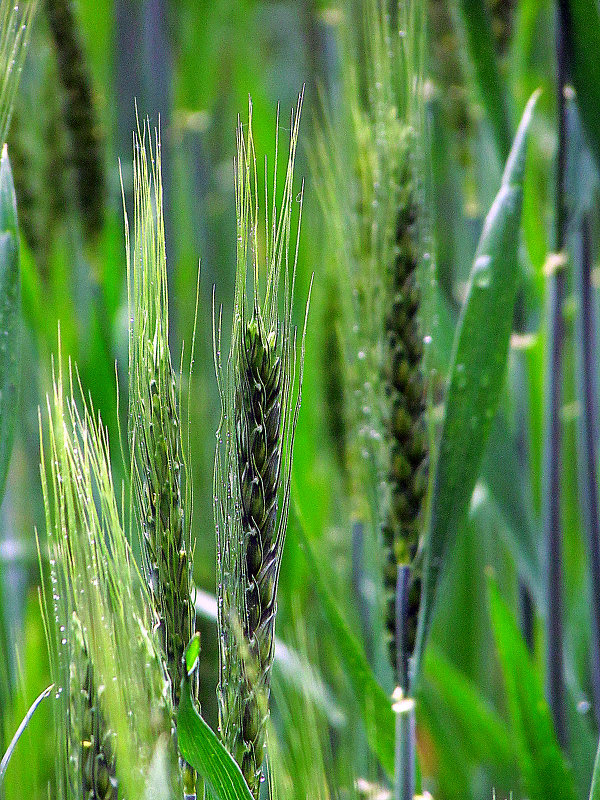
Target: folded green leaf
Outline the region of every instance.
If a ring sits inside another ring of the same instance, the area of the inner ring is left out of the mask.
[[[550,711],[546,702],[540,679],[532,663],[514,617],[501,596],[494,580],[489,579],[489,590],[493,631],[500,659],[506,691],[508,710],[512,728],[518,763],[522,777],[524,794],[531,800],[547,800],[551,797],[574,800],[576,796],[574,779],[564,760],[553,729]]]
[[[215,800],[252,800],[252,795],[243,777],[239,767],[212,730],[195,709],[191,697],[191,684],[188,670],[184,670],[181,686],[181,693],[177,716],[177,733],[179,750],[186,762],[192,766],[205,781]],[[192,638],[191,646],[195,650],[188,656],[186,652],[186,666],[193,671],[197,660],[197,640]]]
[[[0,163],[0,501],[3,495],[12,447],[15,417],[17,406],[17,389],[20,305],[19,246],[15,190],[6,146],[3,147]]]
[[[424,567],[421,607],[413,671],[413,682],[418,681],[419,667],[432,620],[435,599],[443,565],[464,519],[479,472],[490,427],[498,406],[505,373],[515,300],[520,272],[518,260],[519,231],[528,130],[537,96],[536,91],[526,106],[506,165],[500,189],[486,218],[473,263],[467,293],[455,337],[445,412],[431,504],[430,527]]]
[[[337,656],[352,687],[354,695],[359,702],[369,746],[391,779],[394,774],[395,717],[392,710],[391,699],[380,686],[369,664],[361,644],[340,612],[338,599],[334,597],[313,550],[310,538],[307,534],[297,505],[295,505],[295,518],[297,525],[293,528],[298,531],[313,583],[319,598],[322,609],[332,631],[337,649]]]

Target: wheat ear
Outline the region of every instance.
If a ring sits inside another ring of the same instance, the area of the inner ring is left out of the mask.
[[[77,195],[85,230],[88,235],[97,235],[101,231],[104,217],[105,171],[102,136],[95,106],[90,72],[81,40],[76,17],[71,0],[46,0],[46,7],[49,24],[56,50],[59,76],[64,89],[63,101],[66,125],[71,139],[71,156],[77,183]]]
[[[411,570],[408,604],[404,621],[402,664],[397,664],[398,649],[396,638],[396,585],[398,566],[413,566],[419,543],[422,508],[428,485],[428,457],[424,375],[422,370],[423,342],[419,321],[420,293],[417,277],[419,260],[416,197],[411,170],[410,146],[412,136],[409,130],[406,138],[407,150],[399,177],[394,256],[390,271],[388,311],[385,322],[387,357],[385,367],[385,388],[389,406],[386,430],[389,452],[389,504],[383,530],[386,551],[385,582],[388,592],[386,612],[386,625],[390,639],[391,661],[402,676],[402,685],[406,686],[407,659],[414,649],[420,593],[420,577],[416,570]]]
[[[88,800],[112,800],[117,797],[117,770],[119,795],[134,800],[143,796],[150,762],[158,742],[169,740],[170,696],[148,612],[148,598],[121,525],[110,472],[110,457],[106,432],[85,406],[79,411],[74,400],[72,377],[66,401],[60,367],[52,396],[48,401],[48,466],[47,470],[40,413],[41,476],[45,507],[52,596],[44,598],[52,673],[57,689],[56,719],[59,732],[57,754],[57,797],[84,797]]]
[[[191,502],[182,485],[187,470],[179,411],[179,394],[169,350],[167,275],[162,198],[160,137],[157,132],[154,148],[149,125],[134,137],[134,241],[130,249],[126,211],[126,229],[130,316],[129,359],[130,390],[129,395],[129,432],[137,507],[142,537],[143,562],[152,600],[167,672],[171,683],[172,704],[175,711],[178,707],[182,674],[182,657],[195,628],[192,569],[193,559],[190,530]],[[182,763],[183,790],[186,796],[195,797],[195,772]],[[150,144],[150,158],[146,148],[146,135]]]
[[[293,263],[289,263],[293,193],[293,175],[302,99],[302,93],[291,119],[291,136],[286,176],[280,210],[276,211],[276,184],[273,188],[273,210],[270,216],[265,198],[266,253],[259,257],[257,185],[251,103],[247,137],[238,123],[235,175],[238,244],[235,298],[231,347],[224,373],[220,358],[220,323],[215,342],[215,361],[223,408],[215,466],[215,517],[218,540],[220,671],[218,691],[221,735],[231,754],[235,757],[254,796],[258,798],[264,753],[276,611],[276,591],[288,515],[293,439],[299,410],[302,369],[296,384],[296,334],[292,318],[298,238]],[[247,301],[248,261],[252,280],[252,301]],[[283,285],[282,311],[279,299],[281,281]],[[277,144],[274,171],[277,175]],[[301,217],[302,190],[299,196]]]

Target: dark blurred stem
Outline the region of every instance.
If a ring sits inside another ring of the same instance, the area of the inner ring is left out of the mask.
[[[547,693],[558,740],[563,747],[566,743],[567,735],[565,713],[563,649],[562,573],[562,535],[560,513],[561,432],[560,417],[562,375],[562,354],[564,333],[562,314],[566,277],[564,266],[559,266],[549,280],[549,312],[546,423],[544,449],[543,490],[542,494],[544,537],[547,550],[547,593],[548,603],[547,626]],[[560,254],[565,246],[566,218],[564,191],[566,144],[566,124],[564,95],[565,77],[565,56],[562,0],[559,0],[556,30],[558,136],[558,147],[556,177],[555,251]]]
[[[398,710],[396,714],[395,749],[395,800],[412,800],[415,789],[415,765],[416,745],[414,708],[407,710]],[[396,690],[395,697],[396,704],[407,697],[409,684],[408,666],[409,656],[406,638],[410,583],[410,567],[406,565],[398,565],[396,591],[396,654],[397,658],[396,669],[400,691]]]
[[[595,388],[595,344],[593,310],[593,295],[591,283],[592,262],[590,224],[588,215],[584,214],[581,225],[581,243],[580,256],[577,260],[577,286],[579,297],[579,308],[577,338],[577,346],[579,351],[578,366],[578,392],[581,405],[580,425],[579,470],[583,517],[587,535],[590,575],[592,630],[591,653],[592,682],[596,720],[600,727],[600,523],[598,513],[598,488],[596,476],[597,463],[594,432],[596,427]]]

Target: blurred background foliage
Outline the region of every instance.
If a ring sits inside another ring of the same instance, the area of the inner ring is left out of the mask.
[[[302,408],[296,438],[293,474],[294,494],[341,606],[364,645],[384,688],[393,688],[382,649],[373,644],[379,581],[368,538],[350,511],[339,453],[339,394],[331,373],[336,354],[335,297],[322,260],[329,222],[319,209],[308,157],[324,99],[334,114],[343,100],[338,31],[345,14],[360,18],[360,2],[218,0],[80,0],[72,5],[74,29],[66,32],[51,10],[68,4],[45,0],[38,12],[9,137],[22,237],[23,326],[18,427],[0,525],[0,739],[5,745],[32,699],[50,682],[38,598],[39,571],[34,530],[43,528],[37,413],[49,388],[50,354],[56,352],[59,321],[63,353],[78,363],[82,382],[110,431],[116,485],[124,478],[118,437],[127,409],[127,307],[120,172],[127,206],[131,206],[132,136],[138,114],[161,126],[173,354],[191,342],[199,261],[200,296],[193,381],[189,388],[194,489],[195,582],[214,595],[215,568],[212,481],[215,436],[220,410],[212,356],[212,292],[228,314],[232,301],[236,244],[232,165],[237,114],[246,115],[249,95],[253,96],[255,140],[272,167],[276,106],[280,102],[283,129],[302,83],[307,84],[297,174],[307,177],[298,269],[297,318],[300,322],[312,272],[315,276],[307,338]],[[554,6],[549,0],[427,0],[428,40],[424,136],[428,159],[427,211],[436,266],[435,311],[432,323],[435,401],[441,403],[457,317],[483,220],[499,186],[503,165],[525,103],[534,89],[542,88],[533,125],[525,185],[520,258],[522,274],[505,389],[467,521],[444,575],[418,712],[418,742],[424,785],[440,800],[520,795],[509,709],[490,620],[486,572],[494,574],[501,594],[521,621],[539,676],[543,671],[543,625],[535,607],[543,608],[541,506],[547,262],[553,239],[553,161],[557,138],[555,125]],[[352,722],[358,712],[325,625],[301,545],[296,516],[292,512],[279,589],[278,636],[308,656],[331,690],[330,729],[320,717],[302,742],[291,733],[317,713],[277,678],[272,736],[285,767],[297,777],[296,796],[313,781],[341,786],[380,777],[364,746],[364,735]],[[565,382],[561,410],[563,428],[562,517],[564,537],[565,645],[569,735],[568,754],[581,798],[588,792],[598,731],[591,703],[589,594],[586,548],[578,483],[577,286],[570,277],[566,304]],[[54,736],[50,705],[39,709],[9,767],[5,798],[52,796]],[[581,211],[594,207],[598,174],[582,140],[573,135],[569,197],[574,245]],[[216,634],[213,623],[199,617],[202,640],[200,687],[203,715],[216,727]],[[96,118],[91,138],[77,138],[80,116],[71,107],[83,82],[88,87]],[[459,687],[480,706],[461,706]],[[593,266],[594,313],[598,302],[598,273]],[[74,57],[61,62],[60,42]]]

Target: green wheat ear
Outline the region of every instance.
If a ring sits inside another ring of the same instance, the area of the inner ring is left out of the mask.
[[[361,44],[356,43],[357,31],[345,29],[343,49],[346,125],[331,125],[318,137],[315,160],[322,210],[327,217],[329,261],[337,267],[348,381],[346,419],[354,434],[348,438],[348,462],[355,492],[356,513],[379,527],[383,548],[384,625],[391,660],[398,682],[405,684],[408,658],[413,649],[420,590],[417,559],[428,485],[427,457],[428,441],[423,360],[423,316],[421,240],[423,225],[417,177],[419,134],[422,110],[420,67],[420,2],[408,3],[399,12],[403,35],[393,30],[384,0],[365,0],[360,5],[365,17]],[[409,596],[399,616],[395,607],[398,569],[410,575]],[[358,47],[364,47],[366,91],[360,91],[361,78],[356,69]]]
[[[31,28],[38,0],[32,0],[20,4],[12,0],[0,0],[0,148],[6,141],[13,107]]]
[[[147,579],[167,673],[171,683],[171,695],[174,713],[178,708],[182,673],[182,657],[195,628],[195,612],[193,598],[193,554],[190,529],[191,514],[190,481],[184,482],[188,469],[180,419],[179,389],[171,361],[169,346],[167,274],[162,195],[160,138],[157,132],[153,148],[149,124],[134,137],[134,219],[133,242],[130,248],[127,215],[125,211],[130,318],[129,347],[129,434],[137,512],[141,532],[144,571]],[[195,796],[195,775],[189,767],[182,765],[185,796]],[[146,138],[151,149],[148,157]]]
[[[218,543],[218,623],[220,643],[219,708],[220,732],[224,742],[236,759],[254,796],[258,798],[264,753],[276,611],[276,591],[288,515],[293,442],[300,403],[304,334],[302,340],[299,377],[296,383],[296,329],[291,322],[303,191],[299,195],[300,208],[293,264],[289,256],[292,235],[293,175],[303,94],[291,116],[291,133],[287,168],[279,214],[276,210],[277,143],[275,152],[273,209],[270,214],[265,197],[265,253],[259,249],[259,217],[256,164],[252,126],[252,106],[250,102],[247,135],[238,121],[235,178],[237,229],[237,255],[235,297],[231,344],[225,370],[220,361],[220,321],[215,336],[216,373],[223,404],[215,463],[215,519]],[[247,298],[249,279],[251,283],[251,300]]]
[[[143,797],[149,768],[157,748],[164,748],[169,741],[171,708],[169,691],[154,634],[145,585],[137,569],[120,520],[110,472],[110,455],[106,431],[89,411],[79,390],[80,413],[76,404],[71,374],[67,391],[59,368],[52,397],[48,399],[47,460],[40,412],[41,476],[45,506],[52,596],[43,598],[53,677],[57,688],[56,721],[58,734],[57,775],[58,797],[84,797],[90,800],[113,800],[118,794],[130,799]]]

